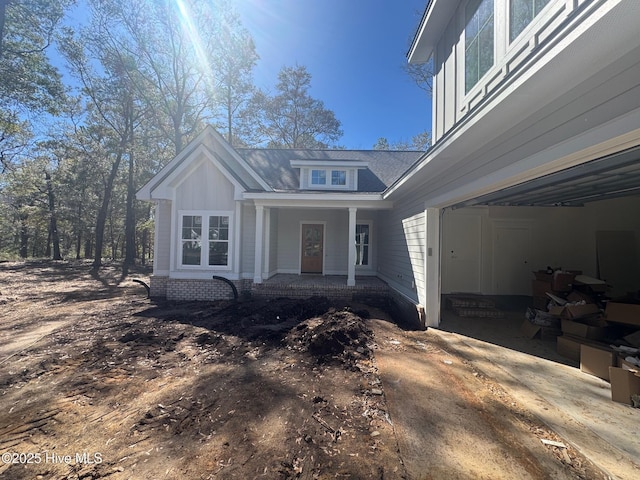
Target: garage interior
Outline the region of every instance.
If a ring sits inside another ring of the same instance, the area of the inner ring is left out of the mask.
[[[576,272],[606,282],[606,290],[594,296],[602,323],[608,301],[640,304],[640,148],[634,148],[445,208],[442,218],[441,282],[442,308],[439,329],[444,337],[476,358],[497,368],[508,386],[525,385],[520,398],[527,402],[539,397],[571,419],[567,422],[559,422],[543,408],[537,413],[572,442],[580,425],[595,442],[603,441],[609,457],[622,453],[628,459],[640,458],[640,442],[635,427],[640,411],[622,403],[613,402],[609,381],[581,371],[580,356],[570,358],[558,348],[558,337],[565,335],[559,323],[534,331],[523,327],[531,323],[525,318],[527,311],[546,311],[553,302],[550,297],[541,303],[534,286],[537,272],[559,270]],[[497,312],[474,316],[472,312],[453,311],[451,298],[476,298]],[[640,317],[637,326],[609,324],[609,337],[600,339],[604,348],[611,338],[618,337],[640,330]],[[575,440],[579,447],[590,449],[580,440]],[[570,295],[567,290],[559,295],[564,300]]]
[[[548,270],[576,271],[593,278],[604,280],[609,285],[603,299],[618,299],[631,303],[640,303],[640,146],[626,150],[454,205],[444,210],[442,221],[442,312],[440,329],[453,331],[569,364],[575,364],[556,354],[554,335],[537,335],[539,342],[532,342],[524,336],[520,328],[528,307],[544,308],[544,304],[535,304],[532,289],[534,272]],[[490,298],[505,315],[501,318],[458,317],[448,307],[447,297],[456,294],[478,294]]]

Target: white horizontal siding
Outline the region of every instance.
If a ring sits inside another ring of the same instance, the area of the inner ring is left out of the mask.
[[[155,236],[154,267],[154,272],[168,272],[170,268],[171,234],[171,202],[167,201],[159,201],[155,207],[155,216],[154,220],[156,224]]]
[[[424,204],[405,197],[404,201],[395,202],[398,207],[393,210],[380,215],[380,229],[383,233],[380,237],[378,259],[378,272],[391,286],[418,302],[424,302],[424,264],[426,252],[425,237],[425,223]]]

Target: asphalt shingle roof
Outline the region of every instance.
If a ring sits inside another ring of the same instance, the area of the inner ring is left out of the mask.
[[[364,192],[377,193],[382,192],[400,178],[403,173],[421,157],[424,152],[414,151],[356,150],[321,150],[277,149],[247,149],[239,148],[235,150],[275,191],[300,191],[299,169],[291,167],[291,160],[301,161],[346,162],[364,162],[368,163],[368,168],[359,170],[358,185],[358,192]]]

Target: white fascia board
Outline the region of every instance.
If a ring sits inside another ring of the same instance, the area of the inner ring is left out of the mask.
[[[299,194],[281,193],[275,193],[265,194],[261,193],[245,192],[242,197],[246,200],[252,200],[255,204],[267,207],[298,208],[347,208],[351,207],[367,209],[389,209],[393,208],[393,202],[388,200],[383,200],[381,194],[374,194],[352,195],[339,193],[337,194],[323,194],[303,193]]]
[[[369,167],[368,162],[354,161],[342,161],[320,160],[291,160],[290,163],[292,168],[311,168],[315,167],[330,168],[341,168],[364,169]]]
[[[233,148],[216,129],[209,125],[207,128],[213,135],[217,137],[219,144],[223,146],[228,154],[234,157],[237,162],[244,167],[247,172],[257,181],[260,185],[263,188],[267,191],[272,191],[272,189],[265,181],[261,176],[256,173],[253,169]]]
[[[155,175],[136,193],[136,198],[139,200],[145,200],[149,201],[153,200],[152,191],[164,181],[166,177],[172,173],[193,151],[197,145],[201,144],[205,136],[209,134],[208,130],[205,129]]]
[[[210,161],[217,169],[221,171],[227,180],[234,185],[235,196],[239,197],[241,193],[245,191],[245,187],[232,175],[228,172],[226,167],[219,161],[214,153],[204,145],[200,144],[190,154],[192,161],[185,161],[180,164],[156,186],[151,190],[151,200],[166,199],[173,199],[173,192],[177,186],[187,178],[188,174],[204,161]]]
[[[460,3],[460,0],[431,0],[427,6],[407,56],[408,62],[412,64],[418,64],[427,62]]]

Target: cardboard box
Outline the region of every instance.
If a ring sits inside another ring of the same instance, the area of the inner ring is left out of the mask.
[[[584,275],[576,275],[574,281],[574,285],[580,285],[586,287],[593,292],[598,293],[603,293],[607,291],[608,287],[607,283],[601,280],[591,277]]]
[[[532,297],[546,297],[546,293],[548,292],[552,293],[554,291],[551,287],[551,282],[547,282],[538,280],[532,280]]]
[[[580,362],[580,353],[582,344],[581,339],[565,335],[557,337],[557,353],[564,357],[575,361],[576,362]]]
[[[618,357],[617,367],[622,368],[626,370],[638,370],[640,369],[640,365],[637,365],[633,363],[626,361],[623,357],[619,356]]]
[[[631,371],[616,367],[609,367],[609,374],[611,386],[611,391],[612,401],[633,405],[631,398],[634,395],[640,395],[640,377],[637,371]]]
[[[600,311],[596,304],[589,304],[575,305],[567,304],[563,306],[554,306],[549,309],[549,313],[568,319],[576,319],[599,315]]]
[[[553,290],[561,292],[570,292],[572,289],[572,284],[576,276],[576,273],[564,272],[560,271],[556,271],[552,276],[551,286]]]
[[[582,301],[586,303],[595,303],[595,302],[592,296],[585,293],[574,290],[572,292],[567,295],[567,301],[571,303],[578,303]]]
[[[540,270],[538,271],[534,271],[533,273],[534,275],[536,280],[544,282],[551,283],[553,277],[553,273],[549,273],[545,270]]]
[[[605,338],[608,330],[605,323],[599,326],[590,325],[585,323],[578,322],[568,319],[562,319],[561,324],[563,333],[583,338],[595,340],[601,340]]]
[[[640,326],[640,305],[612,302],[608,302],[605,311],[607,321],[632,325]]]
[[[603,349],[586,344],[582,344],[580,348],[580,368],[582,372],[587,373],[608,381],[610,380],[609,371],[609,367],[616,366],[617,362],[617,358],[614,352],[610,350]]]

